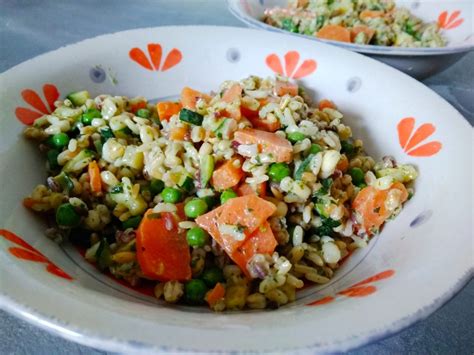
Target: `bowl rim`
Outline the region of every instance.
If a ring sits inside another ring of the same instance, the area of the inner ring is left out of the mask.
[[[77,328],[73,325],[64,322],[50,315],[46,315],[30,306],[17,301],[9,296],[4,291],[0,289],[0,309],[1,309],[51,333],[81,344],[87,346],[105,350],[114,351],[141,353],[147,353],[151,351],[168,352],[182,351],[189,352],[196,352],[196,350],[176,347],[162,347],[140,341],[125,340],[112,337],[94,334],[83,328]],[[328,347],[317,343],[301,347],[291,347],[284,349],[255,351],[259,352],[280,351],[337,351],[344,351],[361,347],[391,336],[427,317],[440,308],[455,296],[474,276],[474,266],[470,265],[458,278],[453,285],[437,298],[413,313],[397,320],[383,328],[374,332],[371,336],[348,339]],[[9,68],[0,74],[0,80],[3,74],[19,67],[31,61],[59,52],[64,49],[101,38],[148,30],[158,30],[163,28],[174,29],[179,29],[183,27],[214,30],[218,28],[249,32],[258,31],[254,29],[225,26],[199,25],[182,25],[178,26],[161,26],[140,28],[103,34],[68,44],[26,60]],[[226,353],[231,352],[242,353],[242,350],[206,350],[210,353]],[[385,66],[395,71],[401,76],[411,77],[373,59],[367,58]],[[445,99],[435,93],[434,94],[440,99],[447,103]],[[462,118],[460,113],[448,103],[455,112]],[[467,127],[469,124],[463,120]],[[418,85],[424,86],[418,81]],[[0,269],[4,266],[0,265]]]
[[[358,44],[341,42],[332,40],[321,39],[298,33],[294,33],[278,28],[274,27],[254,18],[246,13],[239,10],[237,3],[241,0],[226,0],[229,12],[236,18],[250,27],[273,32],[283,33],[288,35],[338,46],[348,50],[366,54],[371,54],[383,56],[425,56],[446,55],[474,51],[474,39],[470,43],[448,47],[422,48],[400,47]]]
[[[20,303],[9,297],[2,292],[0,295],[0,309],[28,323],[38,327],[52,334],[85,346],[107,351],[130,353],[140,353],[147,354],[151,352],[159,352],[172,353],[177,351],[182,352],[197,352],[190,349],[162,347],[141,342],[132,342],[106,336],[102,336],[91,334],[88,330],[76,328],[59,320],[43,314],[39,311]],[[454,286],[433,302],[411,315],[401,319],[390,326],[389,330],[385,330],[378,332],[367,338],[361,338],[347,342],[345,347],[338,351],[344,351],[356,349],[379,341],[397,334],[415,324],[425,319],[442,307],[457,295],[474,277],[474,268],[471,268],[458,280]],[[302,351],[321,350],[318,345],[298,348],[280,349],[283,351]],[[235,350],[215,351],[209,350],[205,353],[244,353],[241,351]],[[336,351],[331,348],[331,352]],[[261,353],[257,349],[256,352]]]

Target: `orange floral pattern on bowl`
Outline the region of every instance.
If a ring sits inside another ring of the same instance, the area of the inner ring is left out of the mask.
[[[17,107],[15,110],[15,115],[19,121],[26,125],[31,125],[38,118],[44,115],[53,112],[55,108],[53,103],[59,98],[60,94],[56,86],[52,84],[44,84],[42,89],[46,103],[46,105],[41,98],[34,90],[30,89],[25,89],[20,93],[24,101],[36,110],[33,110],[29,108],[21,107]]]
[[[444,11],[439,15],[438,20],[438,26],[443,29],[447,30],[456,28],[460,26],[464,21],[464,19],[462,18],[458,18],[461,13],[462,12],[458,10],[451,12],[450,16],[448,11]]]
[[[407,154],[414,157],[427,157],[435,155],[441,150],[442,146],[441,142],[437,141],[429,142],[419,145],[425,140],[431,136],[436,131],[436,127],[430,123],[425,123],[420,126],[414,131],[415,125],[415,118],[411,117],[401,119],[397,126],[399,141],[400,145]]]
[[[129,53],[130,58],[144,68],[151,71],[166,71],[172,68],[181,62],[183,56],[180,50],[173,48],[167,55],[163,63],[163,66],[161,66],[161,60],[163,55],[163,51],[162,46],[158,43],[149,43],[147,46],[147,50],[149,55],[149,59],[147,56],[143,51],[143,50],[137,47],[131,49]]]
[[[395,270],[390,269],[379,273],[375,275],[353,285],[348,288],[337,293],[337,295],[351,298],[358,297],[365,297],[375,293],[377,289],[372,283],[386,279],[390,278],[395,274]],[[325,297],[307,304],[309,306],[317,306],[327,304],[332,302],[336,300],[338,296],[325,296]]]
[[[298,68],[298,64],[300,59],[300,54],[296,51],[288,51],[284,56],[284,60],[285,66],[283,69],[282,63],[280,59],[277,54],[273,53],[267,56],[265,61],[268,67],[274,72],[280,75],[285,75],[290,78],[295,79],[300,79],[307,76],[312,74],[316,70],[317,66],[317,62],[312,59],[305,59]]]
[[[9,247],[8,250],[10,254],[19,259],[28,261],[32,262],[36,262],[46,264],[46,271],[58,277],[60,277],[70,281],[74,279],[73,278],[53,263],[45,256],[40,252],[20,237],[14,233],[8,230],[0,229],[0,235],[4,237],[7,240],[19,246],[16,247]]]

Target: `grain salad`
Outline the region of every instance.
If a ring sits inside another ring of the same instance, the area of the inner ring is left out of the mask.
[[[322,39],[361,44],[366,44],[386,46],[411,47],[446,47],[446,42],[440,33],[440,28],[436,22],[426,23],[412,14],[408,9],[396,6],[394,0],[290,0],[287,7],[280,7],[270,8],[265,11],[263,21],[271,25],[291,32],[315,36]]]
[[[388,219],[394,218],[413,193],[410,184],[418,177],[414,166],[397,164],[389,155],[377,162],[365,153],[362,140],[352,138],[351,128],[344,123],[343,116],[334,103],[325,99],[313,104],[302,87],[284,77],[266,78],[251,76],[240,81],[224,81],[216,92],[207,94],[185,87],[179,100],[151,103],[144,98],[103,95],[92,98],[87,91],[74,92],[55,104],[54,112],[39,118],[23,132],[26,137],[37,142],[46,159],[48,176],[23,202],[26,207],[45,217],[49,224],[45,235],[59,243],[71,242],[85,249],[85,258],[100,269],[135,286],[145,283],[153,285],[156,298],[172,303],[207,305],[214,311],[277,308],[295,300],[297,290],[309,283],[322,284],[329,282],[346,257],[356,249],[364,247]]]

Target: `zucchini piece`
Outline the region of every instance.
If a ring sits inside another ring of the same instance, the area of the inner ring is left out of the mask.
[[[230,118],[226,118],[222,120],[222,121],[216,129],[215,132],[214,130],[216,136],[220,138],[224,138],[222,137],[228,138],[230,129],[229,129],[233,122],[234,124],[235,122],[236,121]]]
[[[63,171],[67,173],[76,172],[78,172],[85,168],[92,160],[94,156],[94,152],[88,149],[85,149],[69,161],[66,164],[63,168]]]
[[[133,228],[134,229],[138,228],[139,225],[142,219],[142,217],[143,216],[139,215],[130,218],[123,222],[122,221],[122,226],[123,230],[125,230],[129,228]]]
[[[199,126],[201,126],[203,121],[203,116],[200,114],[196,112],[186,109],[182,108],[180,112],[179,117],[180,120],[187,123]]]
[[[314,154],[309,154],[303,161],[299,166],[295,173],[295,180],[301,180],[302,176],[303,173],[305,172],[314,156],[316,155]]]
[[[215,134],[218,135],[218,133],[222,133],[222,130],[224,126],[226,119],[226,118],[219,120],[218,123],[218,124],[214,131]]]
[[[200,176],[201,188],[205,188],[207,184],[210,180],[212,176],[214,169],[214,159],[212,155],[206,154],[208,155],[204,155],[201,159],[200,170]]]
[[[86,103],[87,99],[91,98],[90,97],[89,92],[85,90],[81,91],[79,91],[70,93],[67,97],[72,103],[75,106],[81,106]]]
[[[73,190],[74,188],[74,184],[69,176],[66,172],[62,171],[61,173],[53,178],[55,182],[59,184],[61,187],[63,191],[69,192]]]
[[[376,175],[378,178],[386,176],[391,176],[395,180],[403,183],[407,183],[417,178],[418,173],[412,165],[406,164],[404,165],[400,165],[395,168],[386,168],[375,171]]]
[[[47,152],[48,171],[49,170],[55,170],[58,168],[59,168],[58,160],[57,160],[59,153],[59,151],[55,149],[52,149]]]
[[[162,191],[165,187],[165,185],[163,181],[159,179],[152,179],[152,181],[150,183],[149,188],[152,195],[153,196],[155,196],[162,192]]]
[[[193,179],[189,176],[185,175],[183,175],[178,185],[180,187],[187,192],[191,192],[194,188],[195,187]]]
[[[124,127],[124,128],[114,131],[113,133],[116,138],[120,138],[125,139],[130,138],[132,134],[132,132],[129,127]]]
[[[102,154],[102,150],[103,146],[101,139],[98,139],[93,141],[93,144],[98,154],[100,155]]]
[[[121,204],[127,207],[132,216],[142,215],[144,213],[148,206],[140,193],[136,196],[132,195],[132,184],[129,178],[124,177],[121,184],[113,187],[111,192],[109,195],[112,200],[116,203]],[[121,185],[122,189],[121,192],[119,186]]]
[[[327,208],[326,204],[322,203],[318,203],[314,205],[314,207],[319,216],[327,218],[329,216],[327,212]]]
[[[205,196],[203,198],[206,203],[208,207],[208,210],[212,210],[213,209],[220,204],[220,198],[217,196]]]
[[[101,271],[105,271],[107,267],[111,266],[112,260],[112,256],[109,244],[105,238],[103,239],[102,239],[98,248],[95,256],[97,263],[98,267]]]

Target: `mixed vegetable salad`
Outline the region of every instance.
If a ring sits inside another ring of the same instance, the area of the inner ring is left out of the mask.
[[[290,0],[288,7],[284,8],[279,7],[266,9],[263,21],[271,25],[291,32],[315,36],[322,39],[361,44],[367,44],[387,46],[412,47],[444,47],[446,42],[439,32],[439,28],[436,22],[426,23],[410,13],[408,9],[396,6],[394,0]]]
[[[313,103],[303,88],[283,77],[263,79],[253,75],[240,81],[226,81],[213,93],[208,94],[186,87],[182,91],[180,100],[152,103],[143,98],[103,95],[92,98],[87,91],[74,92],[56,103],[54,112],[39,118],[24,131],[25,136],[36,141],[47,162],[48,177],[45,184],[38,185],[24,203],[26,207],[44,216],[50,226],[46,231],[47,236],[58,242],[71,242],[85,249],[85,258],[104,272],[135,285],[152,283],[155,296],[168,302],[195,305],[207,304],[212,310],[275,308],[296,300],[296,291],[308,283],[324,284],[329,281],[346,257],[354,250],[365,246],[387,220],[395,217],[413,192],[409,186],[418,174],[412,165],[399,165],[389,156],[377,163],[364,152],[362,141],[352,138],[351,128],[343,123],[343,115],[329,99]]]

